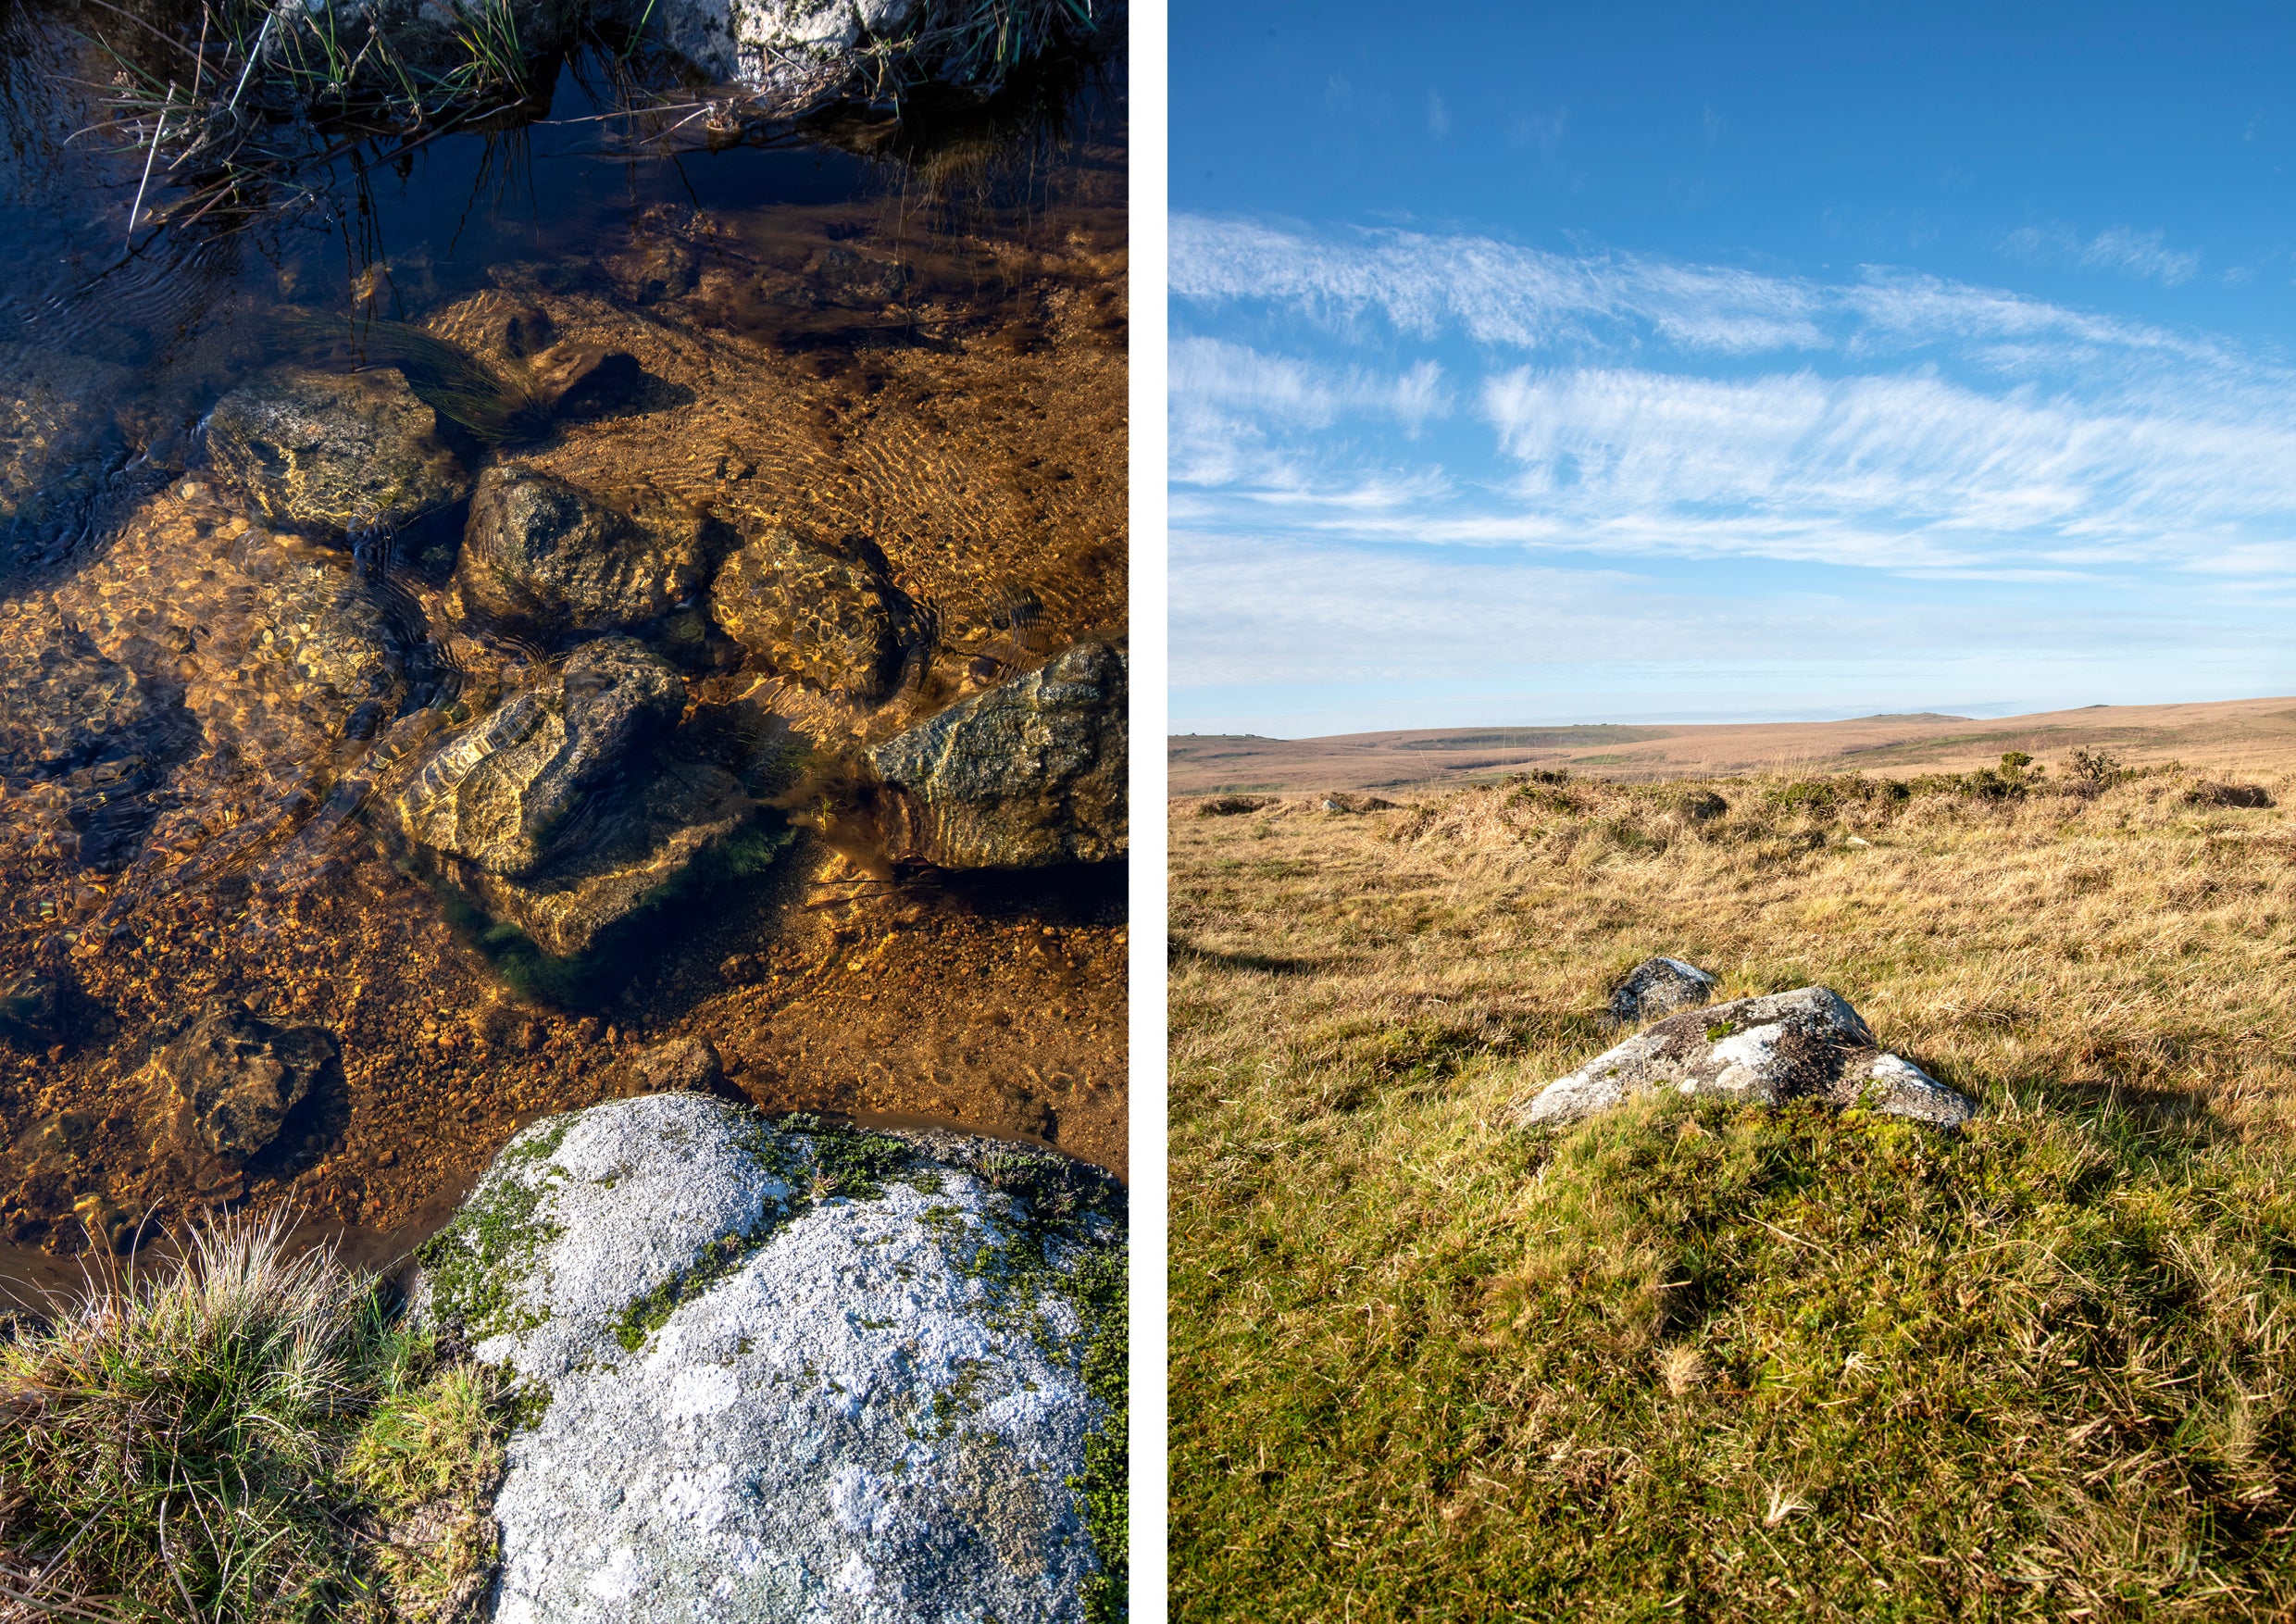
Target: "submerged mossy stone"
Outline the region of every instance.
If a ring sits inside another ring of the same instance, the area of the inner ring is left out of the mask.
[[[519,465],[492,467],[480,477],[473,496],[456,575],[466,604],[483,616],[542,639],[634,627],[665,616],[695,595],[707,579],[716,526],[692,508],[643,485],[618,506],[556,477]]]
[[[727,559],[711,591],[712,609],[717,622],[757,664],[827,692],[872,700],[882,694],[901,663],[903,618],[894,589],[871,564],[819,547],[778,526],[743,545]]]
[[[955,706],[870,751],[867,761],[886,790],[880,803],[880,831],[890,857],[950,868],[1019,868],[1118,858],[1127,850],[1127,666],[1121,650],[1092,642],[1070,648],[1042,668]]]
[[[1641,1094],[1665,1090],[1773,1106],[1816,1097],[1844,1106],[1859,1106],[1950,1129],[1974,1115],[1975,1104],[1901,1057],[1879,1051],[1871,1031],[1847,1001],[1828,988],[1812,987],[1671,1015],[1546,1087],[1514,1109],[1515,1119],[1527,1126],[1550,1126],[1574,1121]]]
[[[227,394],[213,409],[206,425],[207,454],[218,472],[239,485],[270,522],[324,535],[403,529],[447,509],[468,493],[469,480],[439,434],[436,412],[415,394],[400,372],[388,369],[347,375],[281,367]]]
[[[462,1329],[480,1358],[508,1366],[546,1407],[513,1436],[494,1512],[502,1532],[497,1624],[635,1624],[640,1621],[1080,1620],[1086,1584],[1100,1568],[1079,1492],[1089,1437],[1110,1418],[1082,1374],[1090,1330],[1077,1301],[1079,1278],[1123,1247],[1118,1192],[1095,1170],[1016,1147],[943,1135],[792,1131],[701,1093],[668,1093],[610,1103],[531,1126],[505,1148],[446,1230],[424,1246],[418,1298],[430,1318]]]
[[[272,1143],[290,1111],[307,1095],[334,1053],[333,1040],[318,1027],[281,1029],[256,1018],[236,1000],[219,999],[208,1002],[157,1037],[152,1065],[171,1091],[182,1131],[203,1149],[231,1161],[243,1161]]]
[[[106,479],[125,461],[126,448],[114,411],[129,393],[131,374],[118,366],[23,344],[0,344],[0,557],[52,540],[83,513]]]
[[[467,860],[487,874],[514,879],[532,874],[573,848],[601,843],[597,815],[616,809],[621,780],[641,750],[676,727],[684,704],[683,680],[667,663],[630,638],[606,637],[583,645],[567,658],[555,680],[510,693],[495,709],[442,744],[394,802],[398,823],[408,838],[436,855]]]
[[[630,786],[590,821],[584,843],[538,872],[510,878],[479,869],[461,876],[462,887],[498,922],[514,928],[553,958],[574,959],[597,952],[607,934],[646,914],[690,884],[696,868],[728,847],[739,844],[755,821],[755,805],[737,777],[712,764],[672,758],[657,763],[643,783]],[[757,835],[777,852],[788,836]]]

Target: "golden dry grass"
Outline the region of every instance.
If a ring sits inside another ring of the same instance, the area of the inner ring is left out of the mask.
[[[2296,1145],[2295,828],[2283,809],[2212,806],[2203,775],[2171,768],[2098,785],[2011,774],[1887,791],[1851,781],[1733,780],[1642,786],[1522,781],[1360,816],[1295,801],[1208,818],[1179,802],[1172,826],[1172,1553],[1177,1617],[1705,1618],[2276,1618],[2296,1607]],[[1959,1136],[1812,1108],[1759,1116],[1677,1100],[1552,1136],[1505,1128],[1505,1106],[1616,1041],[1602,1007],[1622,972],[1660,952],[1714,969],[1726,998],[1822,982],[1846,994],[1890,1046],[1979,1100],[1985,1115]]]

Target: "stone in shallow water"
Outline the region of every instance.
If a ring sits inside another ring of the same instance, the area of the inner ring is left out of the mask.
[[[917,861],[948,868],[1016,868],[1115,858],[1126,853],[1127,720],[1125,656],[1114,645],[1093,643],[1074,646],[1040,669],[961,703],[868,752],[868,763],[886,789],[879,812],[887,852],[895,861]]]
[[[663,761],[640,782],[632,785],[599,817],[596,842],[532,874],[512,879],[477,869],[461,876],[465,889],[496,919],[515,925],[546,953],[561,958],[590,954],[608,931],[644,912],[673,892],[705,856],[750,829],[756,806],[735,776],[707,763],[674,759]],[[777,854],[785,837],[760,833],[755,837]]]
[[[131,377],[124,369],[83,357],[12,344],[0,344],[0,557],[17,545],[37,544],[52,538],[79,517],[128,453],[114,411],[131,392]]]
[[[684,1036],[653,1047],[640,1054],[631,1064],[635,1079],[644,1091],[657,1093],[682,1091],[707,1092],[722,1077],[722,1062],[715,1047],[707,1040]]]
[[[563,480],[517,464],[487,468],[476,485],[456,577],[466,604],[482,615],[542,638],[634,627],[664,616],[696,594],[707,578],[716,527],[689,506],[643,486],[621,507]]]
[[[711,590],[712,608],[717,623],[759,664],[828,692],[873,699],[882,694],[900,665],[904,615],[892,587],[873,566],[810,543],[785,529],[776,528],[749,542],[728,558]]]
[[[1849,1004],[1830,989],[1813,987],[1678,1013],[1619,1044],[1514,1107],[1514,1118],[1525,1125],[1554,1125],[1573,1121],[1645,1093],[1666,1088],[1686,1094],[1715,1094],[1766,1106],[1815,1096],[1844,1106],[1858,1105],[1943,1127],[1955,1126],[1974,1114],[1975,1104],[1898,1056],[1878,1051],[1870,1030]]]
[[[153,1066],[170,1089],[190,1136],[207,1151],[232,1161],[244,1161],[276,1138],[288,1113],[308,1093],[335,1051],[332,1039],[318,1028],[279,1029],[255,1017],[239,1001],[218,999],[184,1018],[157,1039]]]
[[[502,1530],[499,1624],[636,1624],[640,1620],[1068,1620],[1081,1618],[1083,1583],[1098,1568],[1071,1480],[1083,1473],[1086,1439],[1106,1418],[1079,1376],[1086,1330],[1073,1299],[1079,1270],[1123,1245],[1113,1183],[1088,1169],[1014,1147],[939,1135],[867,1136],[785,1131],[704,1094],[668,1093],[605,1105],[530,1126],[504,1149],[449,1228],[421,1250],[423,1312],[466,1331],[479,1358],[505,1363],[551,1396],[539,1422],[514,1434],[494,1510]]]
[[[555,680],[509,694],[497,708],[445,742],[395,799],[399,827],[415,843],[443,856],[468,860],[488,874],[514,879],[532,874],[556,857],[585,845],[611,844],[613,831],[599,826],[620,810],[617,780],[643,748],[676,727],[684,703],[684,681],[667,663],[630,638],[608,637],[585,644],[568,656]]]
[[[62,1036],[61,1000],[58,985],[53,979],[28,973],[0,988],[0,1036],[38,1046],[56,1043]]]
[[[99,868],[114,868],[131,856],[156,815],[149,796],[197,734],[177,692],[104,655],[84,630],[57,623],[43,602],[20,600],[0,607],[0,824],[18,840],[36,840],[33,825],[46,818],[79,863]]]
[[[1717,982],[1713,975],[1683,960],[1660,956],[1641,962],[1613,993],[1608,1006],[1612,1018],[1625,1024],[1653,1020],[1678,1009],[1706,1003]]]
[[[453,506],[468,491],[469,481],[439,435],[436,413],[416,395],[399,372],[386,369],[347,376],[282,367],[227,394],[216,406],[206,428],[209,456],[219,473],[243,488],[256,506],[275,523],[331,534],[409,526]]]

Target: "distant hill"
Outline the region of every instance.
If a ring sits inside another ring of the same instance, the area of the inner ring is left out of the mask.
[[[1496,727],[1395,731],[1290,740],[1247,734],[1173,736],[1167,744],[1173,794],[1377,790],[1478,780],[1541,768],[1626,781],[1772,771],[1819,772],[1859,770],[1891,776],[1985,766],[2014,749],[2051,763],[2078,748],[2101,749],[2131,763],[2180,757],[2228,768],[2296,764],[2296,697],[2277,697],[2173,706],[2090,707],[1988,721],[1934,713],[1884,715],[1835,722],[1656,726]]]

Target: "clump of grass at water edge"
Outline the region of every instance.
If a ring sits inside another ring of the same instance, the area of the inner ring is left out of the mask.
[[[1647,786],[1527,781],[1441,794],[1377,817],[1323,813],[1313,801],[1172,823],[1171,1571],[1176,1618],[2265,1618],[2296,1609],[2296,1030],[2285,987],[2296,943],[2296,833],[2275,806],[2226,806],[2200,773],[2037,775],[2008,765],[1984,781],[1730,780]],[[1818,982],[1843,992],[1892,1047],[1980,1101],[1982,1116],[1960,1134],[1808,1106],[1768,1115],[1669,1098],[1548,1134],[1506,1127],[1506,1106],[1616,1041],[1602,1005],[1619,974],[1654,952],[1688,957],[1722,975],[1717,999]]]
[[[180,1266],[122,1268],[0,1343],[0,1618],[267,1623],[273,1620],[444,1621],[468,1616],[490,1577],[494,1553],[490,1498],[500,1474],[509,1409],[496,1378],[395,1321],[382,1289],[319,1251],[289,1252],[283,1222],[226,1218],[188,1235]]]

